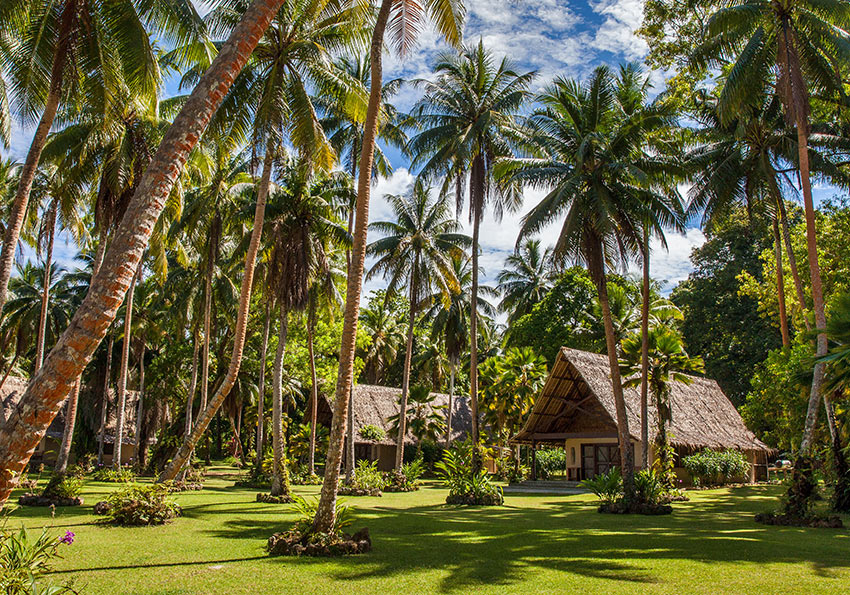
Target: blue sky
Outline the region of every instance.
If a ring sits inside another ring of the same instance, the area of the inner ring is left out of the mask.
[[[583,77],[603,62],[612,65],[641,59],[647,51],[646,44],[632,33],[641,22],[643,0],[467,0],[469,13],[464,36],[468,43],[476,43],[480,37],[489,49],[499,56],[505,55],[514,60],[519,70],[536,70],[538,74],[535,85],[539,89],[556,76]],[[504,259],[513,249],[522,215],[542,196],[542,192],[527,192],[524,207],[519,213],[508,215],[500,223],[487,216],[482,227],[482,263],[485,271],[484,282],[492,281],[501,268]],[[666,282],[668,290],[691,271],[689,256],[692,249],[702,244],[705,238],[699,229],[691,229],[684,235],[672,235],[668,238],[669,252],[655,247],[652,258],[653,277]],[[422,32],[418,48],[403,59],[387,54],[385,61],[385,78],[428,78],[435,55],[448,48],[431,29]],[[385,193],[397,194],[405,192],[414,181],[405,161],[397,152],[388,152],[395,170],[391,177],[378,181],[373,191],[371,221],[391,217],[388,205],[382,198]],[[32,133],[16,126],[10,153],[20,160],[24,158]],[[60,239],[57,249],[59,262],[69,267],[73,266],[74,245]],[[401,108],[409,108],[418,97],[418,91],[407,87],[394,101]],[[556,236],[557,225],[540,233],[543,243],[552,245]],[[653,82],[659,90],[663,84],[662,73],[649,73]],[[833,195],[829,188],[818,188],[818,197]],[[382,286],[379,280],[367,283],[367,291]],[[176,84],[171,80],[166,87],[169,93],[176,92]]]

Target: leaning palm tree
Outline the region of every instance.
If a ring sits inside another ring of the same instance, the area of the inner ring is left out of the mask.
[[[805,210],[809,269],[812,285],[812,300],[818,334],[816,351],[819,358],[827,354],[826,317],[817,249],[817,233],[810,175],[810,89],[825,94],[843,93],[843,82],[837,65],[850,61],[850,5],[844,0],[735,0],[722,6],[709,19],[705,28],[705,37],[693,56],[695,63],[710,66],[731,63],[729,73],[720,91],[718,107],[721,119],[727,121],[768,94],[776,92],[783,106],[786,121],[796,127],[798,156],[797,160]],[[808,457],[814,435],[823,384],[823,364],[815,366],[800,454]]]
[[[403,54],[413,46],[418,33],[429,17],[450,44],[459,46],[462,35],[462,25],[465,14],[462,0],[380,0],[370,44],[370,86],[358,171],[356,215],[354,229],[351,265],[349,269],[339,368],[332,425],[330,434],[325,477],[312,531],[321,533],[331,531],[336,518],[336,500],[339,481],[339,471],[354,375],[354,362],[358,316],[362,288],[369,215],[369,204],[375,147],[382,101],[383,71],[382,64],[385,34],[389,33],[392,42],[398,52]]]
[[[634,498],[634,462],[627,414],[619,368],[618,347],[610,306],[606,271],[636,256],[644,243],[644,225],[651,220],[656,226],[677,224],[680,211],[675,200],[647,183],[652,164],[644,161],[645,136],[667,122],[661,115],[629,117],[618,100],[615,75],[606,67],[599,67],[584,84],[571,80],[558,79],[538,98],[543,107],[532,115],[536,141],[545,157],[505,162],[504,173],[518,182],[551,190],[523,219],[518,242],[559,218],[564,221],[552,255],[558,264],[570,260],[584,262],[596,287],[603,318],[613,392],[626,498]]]
[[[169,195],[191,152],[238,73],[242,69],[283,0],[255,0],[245,14],[176,116],[140,182],[106,254],[102,266],[81,306],[77,310],[68,329],[48,355],[38,374],[33,378],[15,409],[0,430],[0,505],[5,504],[21,473],[76,379],[88,363],[107,331],[127,290]],[[247,313],[240,308],[236,332],[237,339],[244,337]],[[243,279],[243,286],[252,284],[252,268]],[[237,350],[241,355],[241,346],[237,340]]]
[[[497,276],[498,288],[503,297],[498,307],[503,312],[508,313],[508,321],[509,325],[530,312],[534,305],[540,301],[552,286],[554,274],[550,265],[551,247],[541,251],[540,239],[528,239],[520,246],[516,252],[508,256],[505,262],[505,267]]]
[[[451,262],[451,255],[460,253],[470,242],[468,236],[458,233],[459,225],[453,217],[449,197],[444,194],[432,200],[431,189],[418,180],[407,196],[391,195],[386,196],[395,215],[395,221],[374,222],[371,227],[385,236],[367,246],[367,253],[378,259],[367,275],[367,280],[381,273],[388,281],[387,299],[402,291],[406,291],[409,304],[407,333],[400,402],[400,411],[406,411],[410,385],[410,377],[416,317],[424,304],[424,299],[437,290],[446,302],[458,285]],[[400,472],[403,461],[404,439],[406,434],[405,421],[403,415],[398,427],[395,469]]]
[[[123,89],[145,94],[154,102],[161,82],[155,47],[149,39],[152,32],[171,42],[185,43],[204,40],[204,27],[192,3],[186,0],[158,0],[142,3],[123,0],[108,4],[86,0],[81,1],[7,0],[0,7],[0,22],[20,35],[6,61],[13,105],[23,121],[29,124],[38,123],[21,175],[0,255],[0,312],[4,305],[17,242],[27,209],[31,189],[47,137],[60,108],[105,97],[120,96]]]
[[[464,198],[463,187],[468,179],[469,219],[472,225],[472,305],[477,303],[479,243],[480,226],[488,205],[498,220],[504,211],[518,209],[522,198],[513,184],[495,184],[494,167],[498,159],[514,156],[524,135],[517,116],[528,96],[528,88],[534,76],[533,72],[518,74],[507,57],[497,64],[493,55],[480,42],[477,46],[465,48],[458,54],[442,54],[435,65],[436,81],[423,83],[426,95],[413,110],[411,115],[425,129],[411,140],[409,149],[413,157],[412,167],[420,167],[423,178],[444,176],[444,189],[455,188],[459,212]],[[476,466],[481,463],[477,446],[479,441],[477,368],[478,362],[478,313],[473,307],[470,323],[470,391],[473,422],[472,429]]]

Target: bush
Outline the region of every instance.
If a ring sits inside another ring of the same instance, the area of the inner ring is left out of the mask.
[[[359,435],[364,441],[371,442],[379,442],[385,439],[386,433],[383,429],[375,425],[367,424],[362,427],[359,431]]]
[[[380,496],[382,491],[386,484],[383,474],[378,470],[376,461],[359,460],[355,468],[352,482],[345,485],[340,488],[339,493],[344,495],[361,496],[367,495],[374,496]]]
[[[118,470],[110,468],[103,467],[94,472],[92,479],[98,481],[116,483],[131,483],[135,481],[135,476],[129,467],[123,467]]]
[[[720,485],[744,480],[747,476],[750,466],[741,452],[730,449],[720,451],[708,449],[704,449],[698,453],[683,458],[683,466],[692,475],[695,486]]]
[[[351,536],[344,533],[343,529],[352,523],[351,511],[343,501],[337,501],[336,506],[335,523],[329,533],[313,533],[312,526],[318,506],[318,500],[314,498],[310,500],[295,496],[291,505],[292,509],[299,514],[299,518],[289,531],[272,535],[268,540],[267,547],[270,555],[319,556],[335,556],[364,553],[371,549],[371,540],[367,529],[363,529]]]
[[[83,483],[83,479],[81,478],[69,475],[62,476],[58,475],[54,475],[48,483],[42,494],[44,496],[66,499],[73,499],[78,498],[82,491]]]
[[[400,472],[390,472],[384,473],[384,486],[383,490],[389,492],[410,492],[418,490],[420,485],[419,479],[423,474],[425,470],[425,466],[422,459],[417,459],[412,462],[403,464]]]
[[[665,487],[659,475],[655,472],[651,470],[642,470],[635,474],[635,485],[637,498],[641,502],[649,504],[656,504],[661,503],[664,498],[666,492]]]
[[[613,503],[622,498],[623,492],[623,485],[621,473],[618,468],[612,468],[608,473],[599,475],[582,481],[580,485],[587,489],[604,503],[608,504]]]
[[[45,528],[38,539],[33,540],[23,526],[19,532],[0,530],[0,592],[9,595],[26,595],[45,594],[56,595],[75,592],[69,582],[59,587],[41,584],[39,580],[42,575],[50,571],[50,562],[60,557],[58,551],[61,546],[73,544],[74,534],[68,531],[61,537],[50,537]]]
[[[435,465],[437,472],[443,483],[449,490],[449,494],[446,500],[447,504],[476,505],[501,505],[504,501],[502,492],[499,487],[492,484],[485,470],[473,471],[473,445],[470,439],[456,444],[450,449],[444,452],[443,459]]]
[[[107,521],[117,525],[130,526],[159,525],[167,523],[181,514],[180,506],[170,496],[168,486],[161,484],[143,485],[133,484],[111,494],[106,501],[109,509],[106,515]]]
[[[536,454],[537,476],[541,479],[547,479],[553,476],[556,471],[563,472],[566,467],[566,454],[564,450],[560,448],[553,448],[549,449],[539,449]]]
[[[521,464],[517,465],[517,463],[513,456],[500,456],[496,461],[496,474],[499,479],[511,483],[518,483],[523,481],[529,476],[530,472],[528,467]]]

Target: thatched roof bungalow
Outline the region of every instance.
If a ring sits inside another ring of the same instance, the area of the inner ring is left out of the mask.
[[[572,479],[583,479],[606,471],[619,463],[615,404],[607,356],[563,347],[524,427],[513,439],[515,443],[533,445],[547,444],[564,446],[567,453],[568,476]],[[668,427],[671,442],[679,456],[705,448],[732,448],[746,453],[753,468],[753,478],[765,472],[769,448],[747,428],[738,412],[714,380],[694,377],[692,384],[672,383],[672,421]],[[640,392],[638,388],[626,388],[624,392],[629,425],[637,465],[641,462],[643,449],[640,436]],[[650,397],[648,412],[651,443],[655,433],[657,413]],[[650,443],[651,462],[655,454]]]
[[[353,406],[355,454],[356,461],[361,459],[377,461],[380,470],[392,470],[395,461],[396,437],[391,430],[390,418],[398,414],[401,389],[374,385],[357,384],[354,390]],[[453,399],[452,430],[452,440],[463,439],[471,432],[472,417],[467,397],[455,395]],[[366,441],[359,431],[368,425],[375,426],[383,430],[385,437],[380,441]],[[319,406],[319,422],[329,427],[331,420],[331,406],[323,399]],[[439,412],[446,416],[449,399],[447,394],[431,392],[436,407],[443,407]],[[408,431],[405,442],[409,445],[414,445],[417,439]]]

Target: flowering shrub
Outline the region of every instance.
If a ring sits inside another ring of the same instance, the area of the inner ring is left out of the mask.
[[[106,513],[106,520],[114,524],[129,526],[160,525],[168,522],[181,514],[180,506],[170,496],[169,487],[163,484],[142,485],[133,484],[111,494],[107,499],[108,509]]]
[[[33,540],[24,527],[17,532],[10,532],[0,528],[0,592],[9,595],[47,594],[54,595],[74,593],[71,583],[66,583],[60,586],[44,585],[40,580],[41,576],[50,570],[50,562],[59,557],[59,548],[73,543],[75,535],[69,531],[59,538],[49,535],[46,528],[37,539]]]

